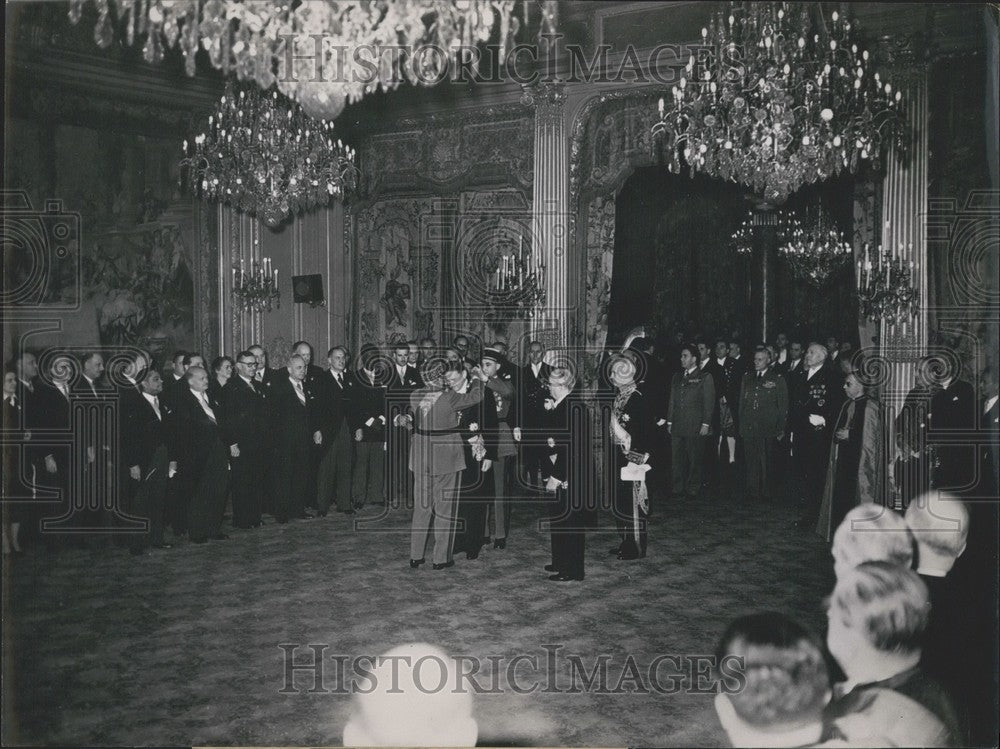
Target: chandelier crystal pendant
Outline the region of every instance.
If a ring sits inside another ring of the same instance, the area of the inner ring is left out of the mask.
[[[802,186],[831,178],[845,169],[854,174],[865,162],[878,169],[883,145],[900,134],[902,121],[901,93],[874,71],[870,53],[853,41],[850,21],[835,11],[815,29],[810,16],[819,3],[733,2],[727,11],[719,12],[702,32],[702,42],[688,62],[668,101],[659,100],[659,120],[651,130],[667,155],[667,167],[678,174],[682,167],[749,187],[772,203],[780,203]]]
[[[87,3],[91,1],[99,13],[94,31],[95,42],[104,49],[115,41],[116,29],[123,30],[127,45],[141,45],[145,61],[158,64],[167,49],[179,49],[184,56],[186,75],[194,76],[199,50],[204,50],[212,66],[241,80],[253,80],[264,91],[275,85],[317,119],[335,119],[347,104],[377,90],[390,91],[405,81],[429,87],[442,81],[448,65],[460,62],[476,70],[478,57],[471,50],[476,44],[496,41],[500,60],[504,59],[535,1],[524,0],[522,18],[513,14],[516,0],[364,0],[281,2],[258,0],[70,0],[69,18],[77,24]],[[556,0],[541,0],[541,33],[554,33],[557,16]]]
[[[214,114],[209,116],[207,129],[189,141],[185,140],[182,179],[193,193],[203,198],[228,204],[248,214],[257,216],[274,228],[292,213],[300,213],[328,204],[333,197],[341,196],[355,185],[357,173],[354,163],[354,151],[335,138],[333,122],[312,119],[296,104],[275,91],[261,93],[255,86],[235,85],[229,82]]]

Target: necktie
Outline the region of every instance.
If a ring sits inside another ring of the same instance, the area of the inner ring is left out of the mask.
[[[342,387],[343,385],[341,378],[341,374],[339,372],[335,372],[334,375],[336,381],[338,385],[338,386]]]
[[[158,419],[162,421],[162,416],[160,411],[158,397],[154,395],[152,399],[152,404],[155,412],[158,418]]]
[[[759,371],[757,375],[758,379],[762,379],[763,375],[763,371]]]
[[[58,388],[63,397],[69,400],[69,395],[67,386],[64,382],[58,384]]]
[[[294,383],[296,394],[301,403],[305,406],[306,400],[301,381],[296,380]]]
[[[202,392],[201,397],[202,407],[206,413],[215,424],[216,422],[215,415],[209,404],[209,402],[206,394]]]

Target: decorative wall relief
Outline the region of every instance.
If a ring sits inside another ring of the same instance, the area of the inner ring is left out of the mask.
[[[454,257],[459,221],[474,221],[482,214],[501,215],[530,213],[533,160],[534,121],[531,110],[518,104],[375,124],[358,148],[361,173],[357,198],[349,213],[346,235],[349,250],[355,253],[357,273],[355,347],[369,342],[385,346],[393,341],[428,337],[443,339],[476,326],[476,335],[486,335],[481,307],[472,312],[462,306],[455,291],[461,270]]]
[[[587,102],[578,116],[570,133],[570,223],[568,246],[575,249],[578,257],[586,258],[586,272],[581,274],[579,293],[584,302],[576,318],[569,327],[583,333],[585,339],[582,343],[592,350],[602,349],[606,342],[615,235],[615,197],[624,182],[637,168],[654,164],[651,129],[656,119],[656,101],[659,93],[641,93],[622,90],[601,95]],[[584,373],[585,383],[591,383],[596,372],[594,361],[589,361]]]
[[[585,373],[585,381],[591,381],[596,373],[597,357],[605,345],[608,325],[608,306],[610,302],[614,252],[616,207],[614,199],[603,196],[595,196],[588,205],[585,242],[587,263],[586,278],[585,344],[587,351],[595,353],[588,360],[588,369]]]
[[[361,344],[372,343],[383,346],[416,337],[418,327],[414,307],[414,287],[419,277],[418,264],[428,265],[427,251],[421,249],[421,227],[431,212],[430,198],[380,201],[356,213],[357,289],[357,302],[360,306],[358,337]]]
[[[529,188],[533,178],[533,117],[530,110],[519,104],[500,107],[491,107],[455,114],[451,113],[372,125],[384,129],[365,139],[358,147],[360,174],[358,195],[363,200],[372,201],[383,195],[406,193],[446,195],[477,185],[508,184]]]

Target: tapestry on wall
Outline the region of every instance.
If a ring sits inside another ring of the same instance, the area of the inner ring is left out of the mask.
[[[46,141],[40,129],[25,121],[12,119],[10,125],[20,147],[11,152],[4,188],[18,192],[40,215],[38,225],[51,224],[53,213],[66,216],[76,241],[56,244],[47,239],[40,247],[54,254],[43,257],[36,252],[19,252],[6,270],[5,292],[24,284],[24,279],[40,272],[33,265],[44,260],[47,283],[42,297],[25,299],[25,304],[36,304],[40,313],[59,318],[63,331],[44,343],[52,345],[141,345],[159,354],[169,348],[196,347],[194,316],[195,273],[193,249],[198,235],[192,201],[179,193],[177,174],[178,144],[170,139],[155,139],[132,133],[66,125],[50,128]]]

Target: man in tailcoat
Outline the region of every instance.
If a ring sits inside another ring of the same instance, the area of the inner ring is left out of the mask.
[[[709,434],[716,403],[714,382],[711,373],[699,367],[698,350],[694,345],[688,344],[681,348],[680,362],[683,371],[673,376],[667,416],[667,426],[671,439],[673,486],[674,495],[686,494],[690,497],[696,497],[702,485],[702,468],[704,461],[704,446],[706,438]]]
[[[414,477],[414,507],[411,527],[410,564],[413,569],[424,563],[428,536],[433,520],[433,569],[438,570],[453,566],[452,549],[456,526],[456,502],[460,475],[466,466],[462,440],[458,428],[460,411],[481,401],[485,395],[482,382],[477,378],[464,393],[459,392],[466,386],[466,369],[460,363],[448,367],[444,374],[445,390],[437,383],[412,392],[410,402],[412,415],[407,418],[414,431],[410,456],[410,468]]]
[[[811,525],[817,518],[827,470],[833,429],[843,398],[841,379],[828,361],[827,349],[821,344],[811,343],[807,348],[804,358],[805,369],[799,376],[793,389],[795,396],[791,411],[791,418],[794,432],[792,452],[800,471],[800,483],[806,525]]]
[[[313,385],[317,395],[317,408],[316,419],[323,436],[323,456],[320,462],[317,479],[317,508],[319,516],[326,516],[333,499],[338,513],[354,514],[355,504],[352,500],[352,481],[353,445],[351,410],[357,389],[353,374],[347,371],[348,352],[344,346],[334,346],[328,353],[327,358],[329,369],[320,376]]]
[[[467,559],[477,559],[485,539],[484,534],[489,506],[493,503],[494,485],[493,475],[496,469],[497,453],[497,428],[498,424],[495,391],[488,389],[480,401],[461,410],[458,415],[458,429],[462,440],[465,464],[459,478],[459,494],[456,513],[459,523],[454,542],[454,553],[465,552]],[[466,395],[471,385],[468,374],[462,374],[461,378],[455,377],[460,383],[455,390],[459,395]],[[478,380],[486,381],[487,375],[477,367],[473,370]]]
[[[176,390],[167,407],[173,410],[169,423],[170,462],[176,473],[174,481],[178,483],[177,497],[181,500],[185,523],[190,540],[194,543],[205,543],[208,539],[224,540],[229,537],[221,532],[229,473],[228,456],[219,422],[220,406],[208,393],[208,373],[203,367],[191,366],[185,374],[187,389]]]
[[[267,405],[264,386],[256,379],[257,359],[250,349],[238,353],[236,364],[236,376],[231,377],[224,387],[224,403],[221,414],[221,424],[225,443],[229,454],[232,473],[232,492],[233,526],[242,529],[261,527],[261,517],[264,507],[268,469]]]
[[[274,514],[280,524],[292,519],[308,519],[313,517],[306,509],[306,504],[315,498],[316,486],[312,454],[313,448],[322,444],[322,434],[316,422],[315,394],[305,388],[307,369],[305,360],[299,355],[289,357],[285,378],[274,378],[268,398],[269,404],[270,431],[273,447],[272,463],[275,482],[275,501]]]
[[[548,579],[557,582],[583,581],[585,574],[585,532],[596,525],[596,502],[591,429],[592,415],[586,403],[576,389],[575,376],[570,369],[554,368],[549,373],[549,397],[543,401],[543,413],[541,429],[543,455],[542,470],[546,491],[550,493],[550,529],[552,562],[544,568],[552,573]]]
[[[740,410],[739,423],[740,435],[743,441],[746,473],[746,498],[752,500],[769,498],[773,479],[771,475],[776,447],[784,438],[788,413],[788,393],[785,378],[769,362],[768,352],[761,347],[754,352],[754,371],[743,376],[739,406]]]
[[[544,361],[546,350],[543,344],[538,340],[530,342],[528,350],[528,362],[518,369],[516,376],[518,388],[516,407],[512,426],[515,430],[515,437],[521,444],[520,470],[529,485],[536,485],[538,471],[545,470],[543,463],[544,447],[538,444],[537,431],[544,421],[542,403],[548,395],[547,382],[552,367]]]
[[[410,414],[409,400],[412,393],[423,385],[419,372],[408,363],[409,353],[409,346],[404,342],[394,345],[392,369],[386,391],[387,419],[387,430],[388,498],[393,507],[410,506],[413,499],[413,477],[408,468],[410,462],[411,436],[407,423],[407,418]]]
[[[496,408],[496,459],[492,468],[493,486],[493,502],[487,510],[484,531],[484,539],[490,538],[489,525],[491,516],[493,521],[493,544],[495,549],[505,549],[510,525],[511,495],[517,485],[515,478],[517,448],[513,436],[512,421],[516,412],[516,392],[510,367],[499,348],[485,348],[482,354],[481,369],[486,378],[487,393],[486,398],[492,398]]]
[[[366,346],[361,353],[361,366],[355,377],[356,391],[350,414],[355,452],[352,482],[353,506],[385,504],[386,428],[387,419],[386,396],[389,370],[378,365],[378,353],[374,346]]]
[[[165,544],[163,536],[169,467],[168,435],[165,426],[171,416],[169,407],[160,400],[163,386],[162,377],[156,370],[148,368],[139,373],[139,399],[134,410],[129,410],[124,433],[124,461],[127,465],[128,479],[133,486],[126,496],[128,503],[125,508],[129,515],[144,519],[149,523],[147,533],[129,535],[130,553],[140,556],[149,545],[155,548],[170,548],[170,544]]]
[[[933,448],[934,464],[932,473],[935,489],[960,492],[970,488],[975,484],[976,462],[975,434],[978,422],[977,415],[978,405],[974,388],[970,382],[951,376],[945,379],[931,397],[928,413],[927,441]]]

